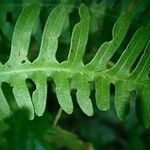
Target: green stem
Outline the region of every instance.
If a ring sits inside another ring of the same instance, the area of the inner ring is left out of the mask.
[[[53,126],[57,126],[59,120],[62,114],[62,108],[60,107],[56,116],[53,123]]]
[[[138,1],[139,0],[132,0],[128,7],[128,11],[131,12],[133,11]]]

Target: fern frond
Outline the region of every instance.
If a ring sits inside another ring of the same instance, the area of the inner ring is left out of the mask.
[[[112,40],[101,45],[94,58],[88,64],[84,65],[83,60],[83,56],[85,52],[88,36],[90,20],[90,17],[88,9],[83,3],[79,8],[80,22],[76,24],[73,30],[68,58],[64,62],[59,63],[56,58],[56,53],[58,45],[58,38],[60,35],[67,15],[64,6],[57,6],[50,14],[48,18],[44,30],[38,58],[31,63],[27,57],[30,39],[33,28],[39,13],[39,7],[36,5],[32,5],[24,9],[17,21],[14,31],[12,42],[10,58],[7,63],[0,65],[0,83],[7,82],[13,87],[13,93],[17,104],[20,108],[24,107],[28,109],[30,114],[29,118],[33,120],[34,114],[41,116],[45,110],[47,90],[47,78],[50,77],[52,78],[56,87],[55,91],[60,105],[64,111],[70,114],[73,112],[73,104],[70,92],[72,89],[71,84],[77,90],[76,95],[78,103],[83,112],[89,116],[93,116],[93,108],[92,103],[89,97],[91,91],[90,86],[91,82],[95,83],[96,99],[96,104],[100,110],[108,110],[110,106],[110,83],[114,84],[115,88],[115,105],[117,114],[120,119],[124,119],[127,113],[129,102],[129,96],[131,91],[135,90],[138,96],[137,103],[137,108],[139,113],[139,117],[145,127],[150,127],[150,96],[149,92],[150,88],[149,70],[150,58],[150,42],[148,43],[150,39],[150,28],[142,27],[137,30],[124,52],[116,64],[112,68],[108,69],[107,64],[110,59],[118,49],[125,37],[129,28],[131,20],[131,15],[128,13],[123,14],[117,21],[114,26],[112,32]],[[0,118],[2,119],[10,115],[11,111],[1,87],[0,90]],[[32,99],[30,96],[29,91],[26,85],[26,79],[30,79],[35,83],[36,88],[32,95]],[[132,66],[139,55],[145,47],[145,51],[139,62],[134,70],[130,72]]]

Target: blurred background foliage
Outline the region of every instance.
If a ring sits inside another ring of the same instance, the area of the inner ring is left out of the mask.
[[[76,103],[75,91],[72,91],[72,95],[74,102],[75,108],[72,115],[68,115],[63,112],[60,115],[61,109],[57,115],[59,108],[52,82],[48,80],[48,91],[46,113],[41,117],[35,117],[34,121],[30,121],[26,118],[27,112],[24,110],[18,110],[12,94],[12,89],[9,85],[4,83],[2,86],[3,90],[12,110],[14,111],[14,115],[6,119],[5,122],[0,122],[0,149],[3,150],[76,150],[99,150],[103,149],[110,150],[146,150],[150,149],[150,130],[143,129],[138,122],[135,113],[135,92],[131,93],[129,114],[127,118],[123,123],[118,119],[114,107],[114,86],[111,87],[111,110],[104,112],[99,111],[95,105],[94,90],[92,91],[91,96],[94,105],[95,113],[93,117],[88,117],[83,114]],[[26,6],[32,3],[37,2],[41,4],[41,12],[31,38],[31,42],[28,57],[30,61],[34,61],[38,55],[42,33],[46,20],[49,14],[54,7],[62,3],[66,7],[68,14],[61,36],[59,38],[59,43],[57,55],[58,62],[60,62],[66,59],[68,53],[71,34],[74,25],[79,21],[78,8],[81,3],[85,3],[89,8],[91,15],[91,23],[88,43],[85,56],[84,57],[84,63],[86,64],[92,59],[100,45],[105,41],[109,41],[111,38],[112,33],[111,33],[113,25],[116,20],[123,12],[130,11],[134,17],[128,33],[123,43],[113,57],[111,58],[110,63],[112,64],[116,62],[122,53],[125,46],[131,38],[133,34],[141,25],[148,26],[150,25],[150,0],[37,0],[25,0],[27,1],[19,0],[0,0],[0,60],[3,64],[8,60],[10,52],[12,35],[15,23],[22,9]],[[31,81],[27,81],[27,84],[31,93],[35,88]]]

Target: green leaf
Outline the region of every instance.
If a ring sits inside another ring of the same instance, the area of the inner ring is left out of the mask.
[[[124,14],[118,19],[113,28],[112,33],[112,38],[113,38],[110,42],[106,42],[103,44],[102,45],[99,49],[95,56],[91,61],[88,65],[87,63],[87,68],[91,69],[95,68],[94,69],[99,71],[105,69],[106,69],[107,61],[112,57],[115,52],[119,47],[123,40],[129,28],[131,21],[131,15],[130,13],[126,13]]]
[[[102,45],[93,59],[85,66],[83,62],[83,56],[85,52],[88,36],[90,20],[90,14],[87,7],[83,4],[79,8],[80,21],[73,29],[71,40],[71,44],[67,60],[63,61],[62,63],[58,63],[56,56],[58,45],[58,39],[61,33],[66,16],[66,11],[64,7],[58,6],[53,10],[49,16],[45,26],[38,58],[34,61],[30,62],[27,57],[31,34],[33,28],[39,13],[39,7],[36,5],[29,6],[23,10],[16,24],[13,37],[10,58],[6,64],[0,64],[0,83],[4,82],[11,85],[13,88],[13,93],[19,108],[27,108],[29,111],[29,118],[33,120],[35,112],[39,116],[41,116],[45,109],[47,93],[47,78],[51,78],[53,80],[56,87],[55,89],[58,101],[63,110],[69,114],[73,113],[73,105],[70,93],[73,86],[76,90],[76,95],[78,103],[83,112],[89,116],[93,116],[93,108],[90,95],[92,89],[90,84],[95,85],[96,95],[96,104],[100,110],[108,110],[110,106],[110,84],[114,84],[115,88],[115,106],[118,117],[122,120],[126,118],[129,106],[129,97],[132,90],[136,91],[140,97],[141,107],[137,106],[140,110],[144,126],[149,127],[149,91],[150,87],[149,70],[150,56],[149,52],[150,48],[150,29],[149,27],[142,27],[138,29],[127,46],[127,47],[116,63],[113,68],[107,68],[106,66],[109,60],[118,49],[127,33],[131,20],[131,15],[128,13],[123,14],[117,21],[114,26],[112,32],[112,41],[103,43]],[[0,103],[1,119],[7,117],[10,113],[10,109],[3,92],[0,87]],[[29,90],[26,84],[26,79],[31,79],[35,84],[36,88],[30,98]],[[135,64],[140,55],[142,55],[134,70],[131,73],[131,69]],[[144,55],[142,52],[144,49]]]
[[[73,111],[73,105],[72,100],[70,94],[70,90],[68,77],[64,74],[63,73],[61,74],[57,74],[53,75],[54,82],[56,86],[56,93],[58,100],[58,101],[60,105],[63,109],[63,110],[69,114],[71,114]]]
[[[82,4],[79,9],[80,18],[81,18],[80,22],[74,27],[71,39],[71,44],[68,57],[68,60],[71,65],[71,66],[75,66],[78,65],[83,66],[83,62],[82,60],[83,56],[86,46],[88,38],[89,26],[90,21],[90,17],[88,9],[86,6],[87,5]]]
[[[137,98],[136,108],[138,117],[141,123],[145,128],[149,128],[150,126],[150,87],[142,87],[141,89],[141,86],[138,90],[137,94],[138,100]],[[150,85],[150,82],[149,83]]]
[[[103,77],[98,77],[100,78],[97,78],[95,83],[96,95],[96,103],[99,109],[105,111],[109,109],[110,107],[110,101],[109,103],[110,97],[110,82],[107,78]]]
[[[89,97],[90,97],[90,88],[87,77],[83,75],[80,75],[78,76],[74,79],[75,85],[76,90],[77,88],[77,101],[79,105],[83,112],[89,116],[92,116],[93,114],[93,107],[91,101]]]
[[[33,92],[32,99],[35,111],[35,112],[38,116],[42,116],[45,110],[46,105],[47,93],[47,77],[46,75],[41,73],[42,72],[36,72],[35,76],[33,77],[32,78],[32,79],[34,82],[36,86],[36,90]]]
[[[17,65],[23,61],[28,61],[27,58],[28,51],[30,40],[31,34],[35,23],[39,14],[40,10],[38,5],[33,4],[25,8],[20,15],[15,26],[15,27],[12,40],[11,48],[11,52],[9,60],[7,63],[13,65]]]
[[[26,109],[29,111],[29,119],[33,119],[34,117],[34,110],[30,95],[26,84],[25,81],[25,80],[22,76],[18,76],[16,77],[12,77],[12,79],[10,80],[12,80],[11,84],[13,87],[13,93],[16,100],[17,104],[19,107],[19,108]]]
[[[56,60],[56,52],[58,45],[58,39],[61,33],[62,28],[65,20],[66,18],[66,10],[61,6],[57,6],[50,14],[47,20],[43,33],[41,45],[39,56],[37,60],[42,60],[46,59],[46,61],[54,62],[58,62]]]
[[[139,64],[137,66],[131,75],[130,78],[134,80],[142,80],[150,78],[148,77],[148,73],[150,72],[150,66],[149,68],[150,60],[150,41],[149,41],[145,49],[145,51],[141,59],[140,60]]]
[[[6,118],[6,117],[11,115],[12,113],[6,99],[1,88],[0,89],[0,120]]]
[[[129,100],[130,92],[131,90],[129,85],[128,84],[128,83],[120,81],[118,81],[115,85],[115,106],[117,114],[119,118],[119,119],[123,120],[125,119],[127,114],[128,114],[129,108]]]
[[[131,40],[131,41],[122,55],[116,64],[111,70],[111,73],[115,75],[116,76],[117,76],[123,73],[125,74],[129,73],[130,69],[133,64],[133,63],[136,59],[140,53],[141,51],[147,43],[150,37],[150,28],[140,27],[142,28],[139,28]]]
[[[55,127],[51,129],[52,133],[53,133],[52,136],[46,135],[48,136],[50,140],[50,143],[56,144],[57,146],[62,147],[69,148],[67,149],[74,150],[87,150],[88,146],[87,147],[87,143],[84,143],[80,140],[79,140],[77,136],[72,133],[69,132],[62,129],[58,127]]]

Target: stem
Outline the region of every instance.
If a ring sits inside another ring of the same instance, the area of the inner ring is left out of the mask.
[[[131,0],[133,1],[129,4],[128,9],[128,11],[131,12],[133,11],[138,1],[139,0]]]
[[[53,123],[53,126],[57,126],[59,120],[62,114],[62,108],[60,107],[56,116]]]

